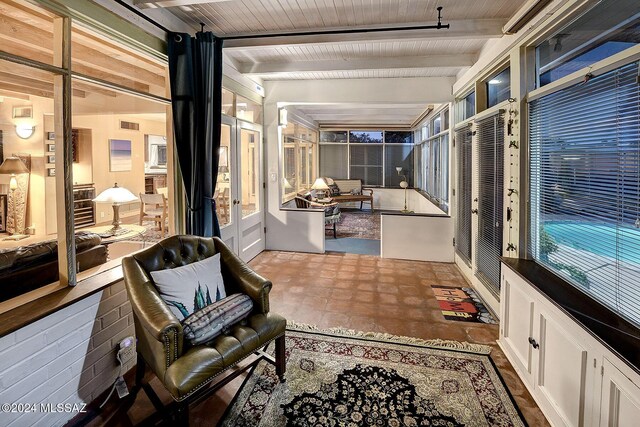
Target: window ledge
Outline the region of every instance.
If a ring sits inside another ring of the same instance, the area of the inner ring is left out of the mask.
[[[104,264],[99,272],[88,270],[84,278],[80,276],[76,286],[62,288],[41,296],[42,291],[36,290],[13,299],[24,303],[0,313],[0,337],[4,336],[90,296],[107,288],[117,282],[123,280],[123,274],[120,259]],[[55,290],[56,284],[51,285]],[[28,302],[23,302],[28,298]]]
[[[504,265],[512,270],[546,298],[560,310],[571,318],[597,340],[623,360],[640,375],[640,353],[638,349],[640,342],[640,330],[629,322],[563,279],[532,260],[509,258],[502,257],[501,261]]]

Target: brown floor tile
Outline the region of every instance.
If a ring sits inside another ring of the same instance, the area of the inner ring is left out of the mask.
[[[271,309],[293,321],[312,324],[322,328],[337,327],[430,339],[446,339],[491,345],[493,349],[491,356],[526,420],[532,426],[548,425],[529,393],[496,343],[498,336],[498,325],[445,320],[430,286],[470,286],[454,264],[383,259],[373,256],[349,254],[309,254],[288,252],[266,251],[249,263],[259,273],[274,282],[270,299]],[[215,425],[242,382],[241,376],[206,400],[191,409],[191,426]],[[135,424],[153,412],[151,403],[140,396],[128,415]],[[156,380],[153,387],[159,392],[163,388]],[[98,418],[91,425],[104,425]],[[116,425],[131,425],[125,422]]]

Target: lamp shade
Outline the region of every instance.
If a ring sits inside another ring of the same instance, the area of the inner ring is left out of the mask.
[[[100,193],[97,197],[93,199],[94,202],[117,203],[125,203],[134,201],[139,199],[135,195],[125,188],[119,187],[116,182],[113,187],[108,188]]]
[[[401,166],[397,166],[396,169],[396,170],[399,175],[402,170],[402,167]]]
[[[16,157],[7,157],[4,161],[0,167],[0,174],[17,174],[28,173],[29,171],[25,164],[20,158]]]
[[[311,187],[311,189],[318,190],[328,190],[329,188],[323,178],[317,178]]]

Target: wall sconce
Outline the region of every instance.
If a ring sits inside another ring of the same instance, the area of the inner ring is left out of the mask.
[[[33,134],[35,130],[35,126],[28,124],[23,123],[15,126],[16,134],[22,139],[26,139],[30,138]]]
[[[283,107],[278,109],[278,126],[284,126],[286,127],[288,123],[288,111]]]

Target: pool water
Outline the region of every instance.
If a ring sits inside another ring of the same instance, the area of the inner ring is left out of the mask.
[[[631,227],[618,227],[614,225],[600,224],[593,224],[581,222],[559,221],[544,222],[544,228],[554,239],[559,244],[591,252],[603,256],[620,259],[627,262],[640,264],[640,229]]]

